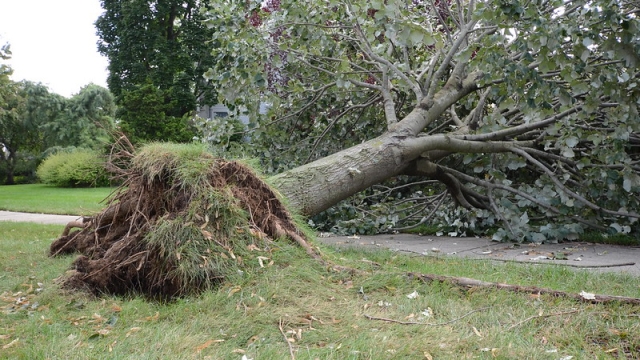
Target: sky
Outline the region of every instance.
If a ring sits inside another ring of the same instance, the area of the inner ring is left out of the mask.
[[[35,82],[40,82],[49,87],[50,91],[68,97],[78,93],[81,88],[90,83],[106,87],[108,60],[97,52],[96,44],[98,40],[93,23],[103,11],[98,0],[0,0],[0,45],[10,44],[13,59],[3,62],[11,66],[14,71],[11,80],[18,81],[25,79]]]

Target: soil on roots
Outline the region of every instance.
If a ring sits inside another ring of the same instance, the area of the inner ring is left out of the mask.
[[[166,299],[198,292],[214,286],[245,267],[247,261],[256,257],[256,252],[268,250],[274,238],[288,238],[298,241],[302,237],[291,216],[275,192],[248,167],[242,163],[215,158],[199,148],[194,149],[188,145],[152,144],[146,146],[124,163],[121,156],[118,168],[125,181],[109,200],[105,209],[94,217],[85,219],[80,230],[70,232],[66,229],[62,236],[51,244],[50,251],[51,256],[74,252],[82,253],[73,263],[74,270],[64,281],[65,287],[88,290],[96,294],[105,293],[116,294],[139,293],[149,297]]]

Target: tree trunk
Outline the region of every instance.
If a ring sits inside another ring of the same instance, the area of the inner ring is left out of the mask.
[[[6,162],[7,164],[7,168],[6,166],[7,173],[5,183],[5,185],[13,185],[15,184],[15,180],[14,176],[15,170],[16,161],[15,157],[12,152],[8,157]]]
[[[407,158],[401,137],[394,133],[385,133],[379,137],[275,176],[270,179],[270,183],[274,184],[288,200],[291,206],[301,213],[308,216],[316,214],[330,207],[340,201],[371,186],[381,182],[402,172],[406,167],[411,158]]]

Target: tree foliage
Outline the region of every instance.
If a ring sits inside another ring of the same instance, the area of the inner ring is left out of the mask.
[[[87,85],[76,94],[68,99],[49,91],[46,86],[28,81],[14,82],[11,78],[11,69],[3,63],[0,67],[0,165],[7,184],[13,184],[16,171],[22,161],[25,172],[34,174],[37,163],[49,149],[64,147],[99,148],[109,141],[109,135],[114,129],[115,104],[112,96],[107,89],[93,84]],[[1,59],[7,59],[11,55],[7,45],[0,50]]]
[[[638,4],[621,0],[567,1],[500,1],[492,2],[437,0],[384,1],[378,0],[344,2],[335,0],[267,1],[224,0],[213,2],[207,21],[218,28],[212,39],[217,62],[207,73],[224,101],[247,107],[257,139],[274,139],[273,158],[288,157],[293,165],[317,160],[275,178],[285,193],[292,191],[295,204],[306,214],[316,214],[349,195],[369,188],[367,197],[359,197],[369,214],[390,228],[405,228],[434,221],[437,217],[446,230],[474,231],[487,226],[499,228],[493,238],[544,241],[576,237],[588,227],[614,232],[636,231],[640,204],[638,91],[640,55]],[[261,101],[271,105],[267,116],[259,116],[256,108]],[[392,187],[370,187],[394,176],[397,181]],[[323,190],[333,194],[318,197]]]
[[[201,11],[205,9],[204,2],[197,0],[178,1],[174,0],[126,0],[104,0],[100,2],[105,12],[95,21],[99,39],[98,50],[109,59],[108,87],[115,96],[120,110],[118,115],[132,140],[170,140],[182,142],[191,140],[193,134],[186,120],[195,110],[198,103],[209,103],[213,98],[210,87],[202,76],[206,69],[214,65],[207,42],[213,31],[203,24]]]

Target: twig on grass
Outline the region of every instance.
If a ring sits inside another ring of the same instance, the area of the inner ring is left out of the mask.
[[[408,273],[408,278],[417,278],[424,282],[438,281],[456,285],[465,288],[491,288],[516,292],[536,294],[544,294],[558,297],[569,298],[580,302],[599,303],[610,303],[614,302],[637,305],[640,304],[640,298],[608,295],[583,293],[577,294],[545,288],[541,288],[532,286],[524,286],[501,283],[484,281],[470,278],[449,276],[430,274]]]
[[[374,317],[366,314],[364,315],[367,319],[372,320],[377,320],[396,323],[403,325],[417,325],[436,326],[440,326],[447,325],[462,319],[476,312],[480,311],[485,310],[492,307],[492,306],[485,307],[473,310],[459,317],[445,322],[439,323],[434,323],[412,322],[408,322],[385,318],[378,317]]]
[[[294,350],[292,346],[283,329],[283,322],[281,318],[279,321],[279,329],[285,340],[289,348],[290,355],[292,360],[295,360]]]
[[[525,323],[534,319],[541,318],[551,317],[556,316],[560,316],[564,315],[571,314],[583,311],[583,309],[576,309],[568,311],[554,313],[545,315],[543,314],[534,315],[527,318],[514,324],[508,328],[502,331],[509,331],[516,327],[517,327]]]

